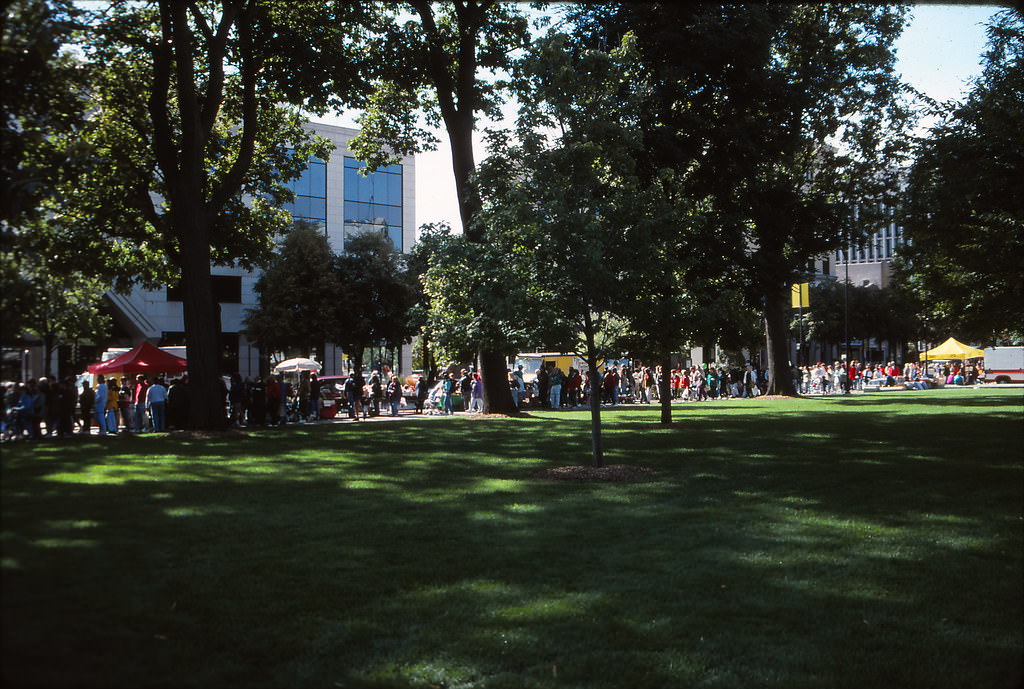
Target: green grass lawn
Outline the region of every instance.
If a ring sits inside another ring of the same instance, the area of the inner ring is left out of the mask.
[[[657,426],[657,409],[621,409],[604,414],[607,461],[656,468],[653,480],[630,483],[550,483],[533,477],[541,469],[589,462],[588,413],[537,413],[529,419],[447,419],[308,426],[209,439],[145,436],[2,447],[2,666],[4,686],[147,687],[627,687],[920,688],[1011,687],[1020,679],[1024,610],[1024,400],[1019,389],[993,391],[951,390],[783,401],[738,400],[680,406],[672,429]]]

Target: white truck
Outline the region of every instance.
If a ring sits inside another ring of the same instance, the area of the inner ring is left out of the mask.
[[[992,347],[984,349],[984,363],[987,383],[1024,383],[1024,346],[1016,346],[1014,347]]]

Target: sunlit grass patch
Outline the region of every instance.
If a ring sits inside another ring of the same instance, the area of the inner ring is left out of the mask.
[[[951,391],[853,399],[746,401],[683,405],[670,429],[657,427],[658,409],[619,408],[605,415],[609,461],[655,469],[651,481],[616,483],[553,482],[536,479],[538,470],[588,462],[589,415],[539,411],[534,418],[303,427],[206,440],[156,436],[5,448],[2,462],[3,556],[3,668],[9,684],[87,686],[530,687],[927,687],[1008,686],[1021,660],[1024,408],[1014,392]]]

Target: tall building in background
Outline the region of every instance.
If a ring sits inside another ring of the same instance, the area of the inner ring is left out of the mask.
[[[848,274],[850,285],[859,286],[873,285],[882,288],[890,286],[891,262],[898,248],[904,244],[903,229],[897,222],[895,206],[883,204],[882,209],[885,219],[883,226],[863,241],[846,248],[837,249],[830,256],[834,276],[840,281],[846,281]]]
[[[398,251],[409,252],[415,239],[415,164],[412,156],[364,177],[358,173],[363,165],[354,158],[347,146],[358,130],[339,126],[311,123],[306,129],[333,142],[335,148],[327,160],[311,159],[303,174],[290,184],[296,196],[294,201],[285,207],[295,218],[307,221],[322,229],[335,253],[344,251],[346,236],[370,230],[388,234]],[[128,296],[108,293],[120,336],[120,345],[131,346],[145,339],[159,346],[185,345],[182,305],[178,289],[171,287],[153,290],[136,287]],[[237,371],[244,377],[259,375],[259,351],[245,338],[243,323],[246,311],[258,304],[254,289],[259,272],[213,266],[213,288],[220,306],[223,356],[226,373]],[[327,342],[321,355],[325,376],[344,373],[344,352]],[[405,346],[401,354],[401,371],[411,371],[411,347]]]

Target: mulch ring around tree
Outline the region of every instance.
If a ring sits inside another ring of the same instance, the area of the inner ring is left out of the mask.
[[[193,430],[179,429],[171,430],[167,432],[170,437],[189,439],[210,439],[228,437],[243,437],[249,435],[244,429],[236,428],[227,428],[227,429],[215,431],[209,430]]]
[[[599,467],[575,465],[543,470],[534,474],[535,478],[553,481],[602,482],[646,481],[653,480],[657,474],[654,470],[646,467],[617,464]]]

